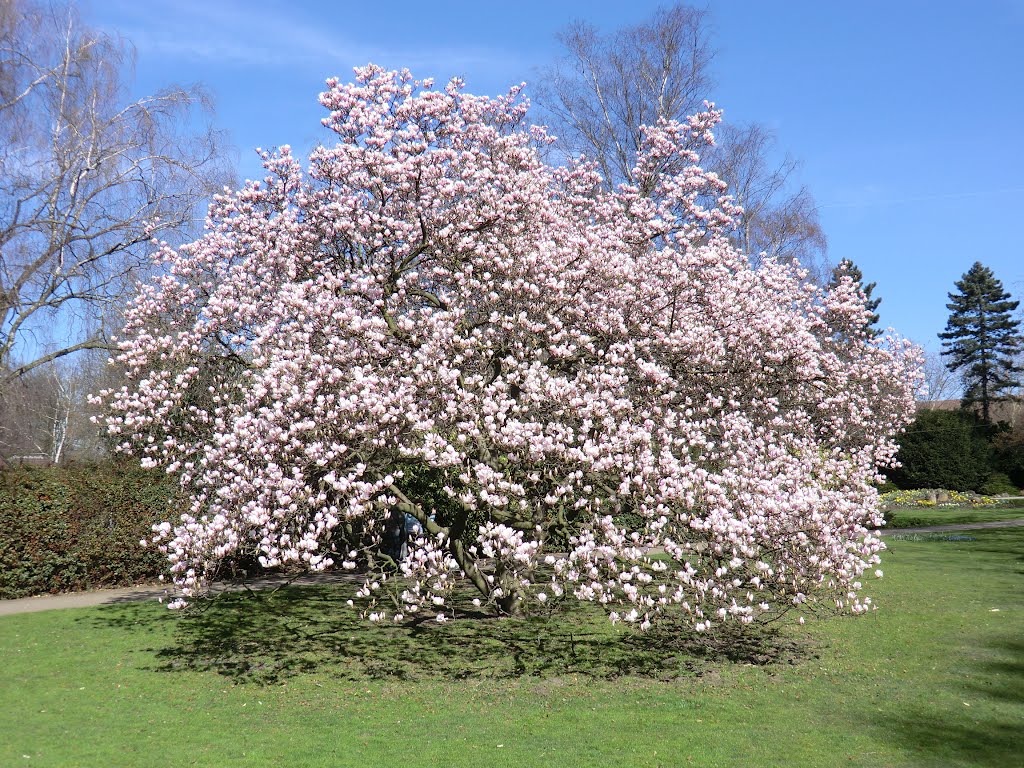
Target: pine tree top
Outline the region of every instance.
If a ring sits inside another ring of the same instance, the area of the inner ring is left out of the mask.
[[[952,371],[963,370],[966,387],[963,400],[964,407],[981,404],[983,421],[990,421],[990,404],[1004,398],[1021,385],[1018,375],[1022,370],[1014,358],[1024,347],[1024,339],[1019,330],[1020,322],[1011,315],[1019,307],[1019,301],[1013,300],[992,271],[977,261],[955,284],[957,292],[948,293],[950,314],[944,332],[937,335],[944,341],[942,355],[948,359],[947,368]]]
[[[950,300],[945,306],[951,311],[945,331],[938,336],[945,341],[943,346],[952,347],[948,340],[963,339],[989,333],[997,338],[1013,339],[1020,324],[1010,314],[1019,307],[1019,301],[1013,300],[991,270],[977,261],[971,268],[955,285],[959,292],[947,294]]]
[[[953,312],[968,310],[990,314],[1000,314],[1012,312],[1019,306],[1019,301],[1011,300],[1010,294],[1004,289],[1000,280],[996,278],[992,270],[976,261],[966,274],[954,284],[960,293],[948,293],[950,301],[946,306]]]

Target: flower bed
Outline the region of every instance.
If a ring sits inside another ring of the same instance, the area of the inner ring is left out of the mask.
[[[919,489],[917,490],[900,490],[882,494],[880,498],[883,507],[891,509],[898,508],[931,507],[939,506],[956,507],[968,506],[973,507],[989,507],[999,505],[999,500],[990,496],[938,489]]]

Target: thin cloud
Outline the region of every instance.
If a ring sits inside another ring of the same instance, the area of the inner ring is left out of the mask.
[[[818,209],[855,208],[900,205],[922,202],[928,202],[942,200],[950,200],[980,197],[986,197],[1024,193],[1024,187],[1013,187],[1009,188],[953,192],[889,198],[866,199],[855,201],[824,203],[819,205]]]
[[[105,17],[111,29],[123,34],[134,43],[142,54],[241,68],[261,70],[286,66],[316,69],[324,75],[350,76],[350,67],[372,62],[386,66],[408,66],[415,74],[448,76],[473,72],[478,77],[489,72],[508,71],[510,63],[516,61],[514,52],[478,46],[417,46],[413,48],[394,48],[339,38],[336,31],[301,19],[275,5],[229,0],[222,2],[191,0],[157,0],[144,4],[115,0],[106,7]]]

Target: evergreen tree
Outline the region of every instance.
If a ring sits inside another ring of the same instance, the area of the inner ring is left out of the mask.
[[[851,278],[864,295],[866,299],[865,308],[872,313],[864,329],[872,338],[880,335],[882,331],[877,327],[880,317],[876,310],[881,302],[881,298],[872,298],[872,293],[877,284],[874,282],[864,285],[862,271],[849,259],[842,259],[833,270],[827,288],[831,289],[838,285],[844,276]]]
[[[949,358],[947,366],[950,371],[961,371],[966,383],[962,406],[968,408],[976,404],[980,405],[982,422],[991,423],[990,407],[993,402],[1004,399],[1011,390],[1020,386],[1019,375],[1024,369],[1014,364],[1014,355],[1024,347],[1024,339],[1019,330],[1020,322],[1010,315],[1018,306],[989,268],[977,261],[955,286],[959,292],[948,294],[950,301],[946,306],[951,312],[944,332],[938,335],[943,341],[943,355]]]

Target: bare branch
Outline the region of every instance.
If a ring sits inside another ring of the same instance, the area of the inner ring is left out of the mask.
[[[209,113],[208,99],[200,89],[175,86],[140,100],[127,99],[127,81],[134,54],[128,43],[84,26],[71,5],[9,0],[0,6],[0,384],[73,352],[96,347],[96,328],[113,307],[121,304],[149,268],[148,254],[153,237],[177,241],[189,239],[197,228],[199,205],[227,179],[218,135],[208,128],[194,129],[197,119]]]
[[[604,35],[583,21],[572,24],[558,35],[565,57],[542,72],[535,91],[550,126],[570,155],[583,155],[596,163],[609,189],[621,183],[637,184],[633,170],[642,139],[642,127],[663,120],[681,120],[702,109],[703,102],[711,97],[713,82],[710,68],[715,52],[709,41],[707,12],[679,4],[658,12],[646,22]],[[826,242],[813,198],[807,190],[792,183],[799,164],[788,155],[777,161],[774,134],[761,124],[721,126],[716,133],[718,146],[702,160],[704,167],[715,171],[729,184],[729,192],[744,210],[735,234],[737,243],[756,265],[761,257],[799,260],[817,281],[828,277],[825,261]]]

